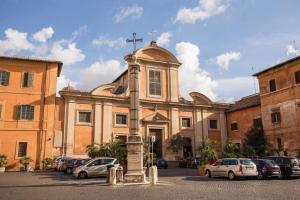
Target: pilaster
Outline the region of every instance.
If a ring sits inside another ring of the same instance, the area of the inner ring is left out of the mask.
[[[101,135],[102,119],[102,103],[100,102],[95,102],[95,106],[94,107],[95,111],[94,114],[95,112],[94,121],[94,143],[100,144],[101,142]]]
[[[112,128],[113,124],[112,119],[112,103],[107,102],[103,104],[103,124],[102,139],[102,143],[105,143],[110,141],[111,140]]]
[[[221,137],[222,151],[223,151],[225,144],[226,146],[227,139],[227,135],[226,122],[226,118],[225,113],[224,111],[220,111],[220,125]]]
[[[74,131],[75,117],[76,117],[75,113],[75,109],[76,105],[75,100],[71,99],[68,99],[66,103],[66,122],[65,131],[66,135],[65,146],[65,155],[73,155],[74,143]]]

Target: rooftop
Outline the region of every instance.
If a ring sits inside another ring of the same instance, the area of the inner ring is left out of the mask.
[[[289,63],[297,60],[300,59],[300,55],[295,57],[282,62],[268,68],[254,74],[252,75],[254,76],[258,76],[270,70],[278,68],[286,64],[290,64]]]
[[[63,62],[61,61],[44,58],[40,58],[28,57],[10,56],[6,56],[0,55],[0,59],[7,59],[18,60],[33,61],[40,62],[57,63],[58,65],[58,75],[56,76],[60,76],[60,75],[62,68]]]
[[[241,110],[247,108],[253,107],[261,104],[260,99],[260,94],[258,93],[256,94],[255,94],[244,97],[237,101],[233,104],[230,105],[228,110],[227,111],[227,112],[231,112]]]

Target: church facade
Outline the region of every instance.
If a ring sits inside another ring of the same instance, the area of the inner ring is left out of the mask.
[[[178,157],[196,156],[196,149],[204,139],[209,139],[217,141],[216,147],[220,153],[227,140],[225,110],[228,105],[213,102],[208,98],[202,94],[195,92],[189,93],[193,101],[187,101],[180,96],[179,85],[179,69],[181,64],[174,55],[167,50],[158,46],[155,42],[151,42],[151,44],[134,52],[131,56],[135,57],[136,61],[140,66],[139,81],[140,97],[140,132],[143,138],[150,136],[156,136],[156,141],[153,146],[155,154],[159,157],[163,157],[168,160],[174,160]],[[129,94],[128,71],[126,70],[111,83],[101,85],[89,92],[83,92],[75,89],[69,86],[60,91],[61,98],[57,98],[57,120],[57,124],[61,124],[54,134],[54,155],[80,156],[86,154],[86,146],[94,142],[100,144],[117,139],[126,142],[129,134],[129,125],[130,121],[129,110],[130,105]],[[185,140],[183,150],[175,153],[169,147],[169,141],[171,137],[180,134]],[[128,55],[124,59],[128,62]]]

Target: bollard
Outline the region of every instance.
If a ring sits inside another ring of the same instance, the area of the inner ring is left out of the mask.
[[[157,184],[158,176],[157,171],[157,167],[155,166],[151,166],[149,169],[149,178],[150,182],[152,185],[156,185]]]
[[[109,170],[108,177],[109,175],[109,185],[116,185],[116,167],[111,167]]]
[[[117,183],[122,182],[123,182],[123,168],[124,167],[120,166],[117,168],[116,175],[117,179]]]

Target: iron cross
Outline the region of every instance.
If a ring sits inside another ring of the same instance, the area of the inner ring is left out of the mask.
[[[142,38],[138,39],[136,39],[136,33],[135,32],[131,35],[133,35],[133,39],[127,39],[126,41],[127,43],[132,42],[133,44],[133,51],[137,50],[136,49],[136,42],[143,42],[143,39]]]

